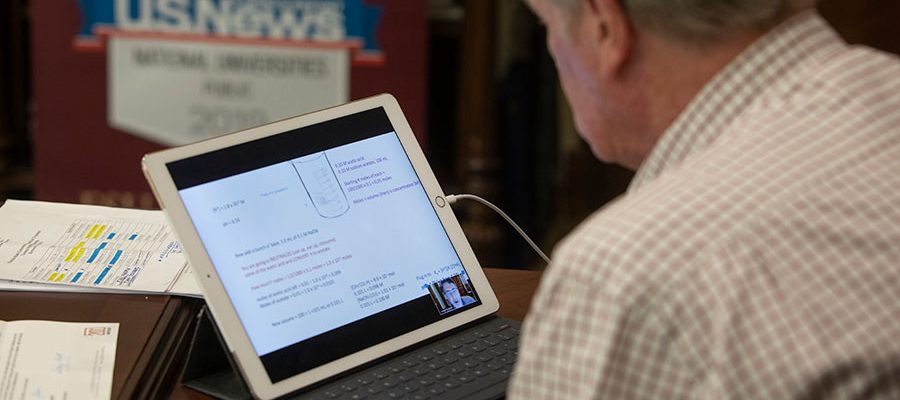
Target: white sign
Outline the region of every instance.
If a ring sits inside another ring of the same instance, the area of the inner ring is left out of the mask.
[[[279,47],[268,45],[141,38],[113,35],[108,41],[109,122],[113,127],[165,145],[180,145],[343,103],[348,100],[350,50],[346,48],[319,48]]]

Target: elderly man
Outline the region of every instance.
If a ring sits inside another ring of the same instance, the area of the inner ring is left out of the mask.
[[[589,218],[559,245],[526,319],[520,354],[510,392],[511,398],[709,399],[900,398],[900,60],[871,49],[847,46],[815,11],[810,0],[529,0],[529,4],[547,26],[547,40],[580,133],[597,157],[638,170],[627,194]]]

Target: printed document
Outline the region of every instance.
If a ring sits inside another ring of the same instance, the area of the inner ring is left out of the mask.
[[[143,210],[44,202],[8,200],[0,209],[0,281],[5,281],[3,287],[9,289],[11,282],[27,282],[67,287],[75,291],[90,289],[105,289],[122,291],[167,292],[194,295],[201,293],[189,270],[181,248],[161,211]]]
[[[0,321],[0,400],[27,399],[110,399],[119,323],[77,323],[46,321],[18,321],[8,322]]]

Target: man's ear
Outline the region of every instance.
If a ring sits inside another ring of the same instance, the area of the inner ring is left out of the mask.
[[[592,20],[596,25],[594,31],[597,36],[594,42],[600,44],[596,47],[600,53],[600,58],[604,74],[615,75],[619,74],[625,66],[632,55],[635,38],[635,32],[633,23],[629,18],[620,0],[588,0],[590,9],[586,11],[594,14]]]

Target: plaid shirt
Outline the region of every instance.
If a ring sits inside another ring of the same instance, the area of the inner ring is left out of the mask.
[[[847,46],[819,15],[808,13],[785,22],[749,47],[705,86],[665,133],[642,166],[627,194],[583,222],[557,249],[526,318],[519,359],[509,392],[512,399],[671,399],[692,398],[711,399],[900,398],[900,60],[867,48]]]

